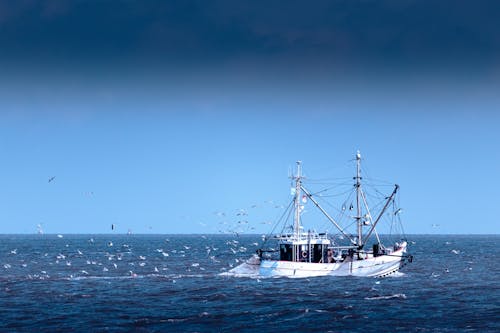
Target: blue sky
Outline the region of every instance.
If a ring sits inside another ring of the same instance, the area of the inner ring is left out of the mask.
[[[399,184],[407,233],[499,233],[493,210],[500,182],[499,138],[500,30],[497,17],[498,1],[484,1],[479,5],[468,2],[388,1],[366,2],[318,1],[313,4],[290,2],[285,12],[281,2],[185,1],[65,2],[47,0],[0,3],[0,142],[2,183],[0,213],[0,233],[33,233],[39,223],[47,233],[107,233],[115,223],[117,233],[222,233],[238,220],[237,211],[257,205],[248,217],[255,233],[268,232],[267,222],[279,217],[277,206],[289,202],[288,170],[300,158],[307,176],[316,177],[352,177],[352,157],[360,149],[372,176]]]
[[[305,174],[315,178],[352,176],[351,161],[357,149],[361,150],[372,176],[399,184],[407,233],[496,233],[499,229],[488,208],[497,196],[500,165],[498,150],[499,98],[490,85],[473,82],[468,83],[405,81],[400,78],[397,84],[376,85],[376,81],[350,79],[349,83],[308,78],[304,82],[253,78],[254,82],[242,83],[230,73],[222,73],[210,84],[211,77],[195,77],[180,88],[152,77],[153,86],[149,90],[146,82],[124,81],[102,85],[78,83],[72,87],[64,80],[49,83],[47,87],[26,84],[22,99],[15,88],[3,90],[0,139],[4,158],[0,216],[3,233],[32,233],[40,222],[47,233],[106,233],[114,223],[117,232],[190,233],[218,233],[227,229],[215,212],[225,212],[227,223],[236,223],[238,209],[259,205],[248,218],[259,233],[268,231],[262,221],[274,221],[279,212],[266,206],[266,200],[287,205],[289,198],[288,170],[298,158],[303,161]]]

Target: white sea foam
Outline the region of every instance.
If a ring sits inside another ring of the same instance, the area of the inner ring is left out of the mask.
[[[259,258],[256,256],[252,256],[251,258],[247,260],[243,263],[233,268],[227,272],[220,273],[219,275],[223,276],[246,277],[255,277],[259,276]]]
[[[138,275],[132,276],[133,275],[121,276],[74,276],[70,275],[66,280],[73,280],[77,281],[82,280],[120,280],[136,278],[140,278],[142,276],[136,276]]]
[[[405,299],[407,298],[405,294],[403,293],[399,293],[397,294],[382,296],[367,297],[363,298],[366,300],[381,300],[397,298]]]

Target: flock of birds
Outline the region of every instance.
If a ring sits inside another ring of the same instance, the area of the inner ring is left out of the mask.
[[[262,231],[259,225],[271,225],[272,221],[261,219],[258,223],[255,218],[251,218],[250,211],[255,210],[258,208],[265,208],[284,209],[285,205],[277,204],[272,200],[267,200],[261,203],[251,205],[247,208],[243,208],[237,209],[231,212],[217,211],[213,212],[218,221],[214,223],[202,222],[198,222],[198,225],[204,228],[209,228],[209,230],[204,230],[210,233],[231,234],[238,236],[245,233],[255,233],[259,231]],[[41,222],[37,226],[37,233],[42,234],[44,233]],[[52,183],[56,180],[56,176],[52,176],[48,178],[48,183]],[[113,222],[111,225],[111,231],[117,231],[117,225]],[[90,196],[94,195],[93,190],[83,193]],[[190,216],[183,216],[182,219],[190,219]],[[132,230],[128,229],[127,233],[131,234]],[[152,226],[148,226],[148,230],[152,230]],[[266,226],[266,233],[268,230]]]
[[[37,257],[25,257],[19,253],[17,248],[8,251],[10,258],[2,267],[6,270],[17,268],[25,270],[27,279],[69,278],[69,279],[117,274],[121,276],[138,277],[138,274],[144,275],[165,273],[175,265],[179,274],[178,267],[188,272],[207,270],[198,262],[193,260],[186,252],[193,250],[193,245],[182,245],[178,248],[167,250],[160,246],[147,254],[136,254],[131,245],[124,243],[116,245],[111,241],[97,241],[93,238],[89,238],[86,245],[79,247],[71,242],[64,242],[56,253],[52,253],[53,248],[48,248],[42,253],[37,253]],[[213,213],[219,221],[215,222],[218,233],[230,235],[237,238],[226,240],[222,249],[215,245],[204,245],[204,249],[196,248],[197,253],[203,252],[207,256],[202,259],[209,265],[218,265],[218,271],[225,271],[234,267],[249,256],[249,247],[253,254],[259,244],[255,242],[242,245],[237,237],[247,232],[255,233],[256,227],[250,222],[249,211],[258,207],[263,206],[280,209],[285,207],[269,200],[261,204],[255,204],[246,209],[242,208],[229,213],[218,211]],[[227,255],[229,259],[225,264],[221,264],[220,255]],[[44,233],[41,222],[37,227],[37,233],[42,236]],[[53,176],[48,179],[48,183],[54,182],[57,176]],[[56,234],[57,239],[64,239],[63,234]],[[114,222],[111,226],[111,231],[117,230]],[[265,221],[259,223],[269,225],[273,222]],[[169,243],[170,239],[165,239],[165,244]],[[206,241],[208,236],[201,236]],[[188,262],[180,266],[180,262]],[[94,243],[99,247],[93,248]],[[26,255],[33,255],[33,253],[26,253]],[[20,258],[17,262],[14,257]],[[200,223],[203,227],[207,224]],[[81,248],[87,248],[83,252]]]
[[[254,242],[243,245],[242,240],[229,239],[222,243],[220,239],[212,241],[208,236],[203,235],[194,243],[188,245],[179,243],[178,239],[171,242],[168,238],[157,244],[156,248],[146,248],[142,245],[125,242],[127,238],[113,238],[114,242],[91,238],[86,241],[81,239],[76,242],[72,238],[68,243],[63,235],[58,235],[56,239],[44,235],[40,240],[49,239],[45,248],[38,247],[24,254],[16,248],[8,251],[3,267],[8,276],[10,271],[16,271],[15,275],[21,275],[29,279],[74,279],[108,277],[132,277],[153,276],[178,277],[191,274],[201,274],[210,266],[209,271],[220,273],[232,268],[250,255],[249,250],[253,253],[258,244]]]
[[[260,227],[265,226],[265,232],[269,232],[269,229],[273,222],[267,219],[263,219],[258,217],[254,218],[250,217],[253,215],[260,215],[258,214],[253,214],[253,211],[262,207],[268,217],[271,213],[268,208],[283,210],[286,206],[274,203],[272,200],[268,200],[260,204],[254,204],[247,208],[240,208],[232,212],[216,211],[212,213],[218,218],[216,231],[221,234],[232,234],[236,236],[246,233],[250,233],[254,234],[259,231],[263,231]],[[202,226],[206,227],[207,223],[198,223]]]

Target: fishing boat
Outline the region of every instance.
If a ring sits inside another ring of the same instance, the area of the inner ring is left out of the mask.
[[[342,193],[347,195],[347,200],[340,201],[340,207],[336,207],[337,217],[332,217],[320,204],[320,200],[335,208],[327,199],[335,198],[339,195],[325,195],[326,190],[312,191],[306,187],[306,179],[302,174],[302,163],[298,161],[295,175],[290,176],[293,182],[292,193],[293,197],[284,215],[282,232],[265,236],[263,245],[253,257],[228,272],[232,274],[265,277],[355,276],[364,277],[384,277],[398,272],[400,268],[412,261],[413,257],[407,253],[408,242],[403,236],[400,216],[401,210],[397,204],[398,185],[391,185],[392,192],[385,194],[377,190],[373,196],[363,189],[365,184],[362,176],[361,155],[358,151],[355,157],[356,173],[348,184],[349,190]],[[303,215],[305,211],[304,207],[307,202],[311,202],[328,224],[327,231],[318,232],[312,227],[306,229],[306,223]],[[379,234],[376,229],[387,219],[390,226],[383,231],[398,231],[397,239],[388,234]],[[375,207],[371,209],[367,203],[376,201]],[[392,242],[389,246],[382,242],[392,238]],[[330,189],[342,188],[341,186],[333,185]]]

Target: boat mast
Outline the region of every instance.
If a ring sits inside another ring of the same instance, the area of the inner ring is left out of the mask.
[[[358,238],[357,242],[358,248],[362,246],[362,230],[361,207],[360,201],[361,193],[361,185],[360,166],[361,156],[359,151],[358,149],[356,156],[356,178],[355,176],[356,184],[355,183],[356,191],[356,197],[357,217],[356,215],[357,224]]]
[[[295,207],[294,228],[294,232],[298,240],[300,236],[300,206],[301,184],[302,177],[301,172],[301,161],[297,161],[297,174],[295,178],[296,183],[295,190]]]

